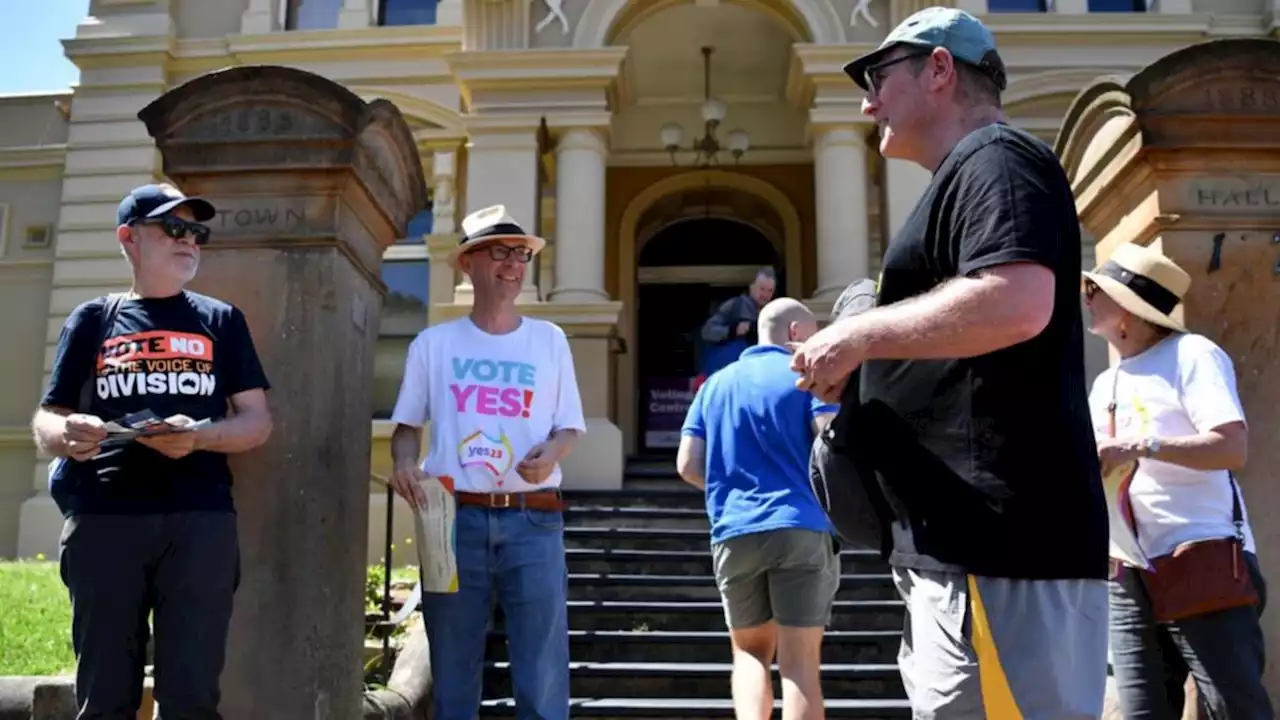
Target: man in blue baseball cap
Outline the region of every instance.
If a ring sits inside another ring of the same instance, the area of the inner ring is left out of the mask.
[[[933,175],[922,197],[885,250],[875,307],[836,321],[796,348],[792,366],[803,374],[799,385],[840,404],[857,422],[834,421],[876,477],[890,509],[892,575],[907,608],[907,624],[898,660],[916,718],[1097,718],[1101,714],[1106,680],[1108,601],[1108,519],[1087,400],[1079,287],[1081,265],[1079,224],[1069,182],[1054,152],[1042,141],[1005,123],[999,97],[1007,82],[994,37],[975,17],[957,9],[933,7],[910,16],[874,51],[847,64],[846,73],[867,92],[862,111],[876,121],[882,155],[918,163]]]
[[[166,718],[217,718],[225,643],[239,574],[239,552],[228,455],[248,451],[266,442],[272,424],[265,392],[269,388],[243,313],[230,304],[184,289],[198,271],[201,249],[212,235],[206,222],[217,215],[211,203],[162,184],[137,187],[118,204],[116,237],[133,273],[131,291],[87,300],[72,311],[61,330],[48,387],[31,421],[39,449],[51,456],[50,491],[66,518],[60,541],[60,569],[72,601],[72,641],[77,659],[75,686],[79,718],[134,718],[140,706],[148,637],[154,633],[155,696]]]

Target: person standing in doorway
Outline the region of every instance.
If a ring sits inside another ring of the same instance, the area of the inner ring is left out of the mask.
[[[421,485],[426,476],[450,479],[458,506],[455,523],[458,590],[454,593],[423,593],[422,607],[429,642],[436,720],[473,720],[479,711],[486,633],[495,598],[504,612],[517,717],[565,720],[569,713],[569,656],[567,618],[567,574],[560,464],[570,453],[586,427],[572,357],[564,331],[552,322],[520,316],[515,305],[530,263],[546,242],[524,231],[500,204],[474,212],[463,220],[463,238],[449,256],[450,265],[471,277],[475,301],[470,315],[423,330],[410,345],[399,395],[392,417],[393,489],[416,509],[426,500]],[[431,421],[429,455],[419,464],[423,425]]]
[[[704,323],[701,329],[702,351],[701,369],[692,389],[696,391],[710,375],[737,359],[746,348],[756,344],[756,323],[760,309],[772,299],[776,288],[776,276],[773,269],[766,267],[758,270],[755,277],[744,293],[724,301]]]
[[[898,662],[916,718],[1037,718],[1043,720],[1094,719],[1103,711],[1107,656],[1108,516],[1087,400],[1080,301],[1080,229],[1070,184],[1056,156],[1041,140],[1005,124],[999,99],[1007,78],[992,35],[980,21],[959,9],[933,7],[914,13],[890,33],[878,49],[847,64],[845,70],[867,93],[862,110],[879,125],[881,154],[917,163],[932,173],[931,183],[885,252],[876,308],[829,325],[796,350],[794,367],[805,375],[800,385],[828,398],[856,392],[842,407],[861,402],[850,440],[866,449],[893,514],[890,564],[908,616]],[[860,388],[846,388],[849,375],[861,365]]]
[[[837,409],[796,388],[797,374],[791,370],[787,343],[801,341],[817,331],[816,319],[802,303],[783,297],[764,306],[757,321],[760,344],[745,350],[741,358],[707,380],[696,394],[685,421],[676,465],[681,478],[706,492],[715,572],[733,648],[732,694],[737,718],[769,718],[773,710],[771,667],[776,655],[782,677],[783,720],[815,720],[824,717],[820,680],[821,644],[840,579],[839,557],[830,522],[808,483],[808,456],[813,439],[825,427]]]
[[[146,185],[133,190],[117,207],[117,238],[133,275],[130,292],[93,299],[77,307],[63,324],[49,384],[31,424],[38,447],[53,457],[50,492],[66,517],[60,541],[60,570],[72,602],[72,641],[77,660],[75,685],[79,719],[134,719],[141,704],[147,644],[154,629],[155,697],[166,718],[218,718],[219,681],[239,571],[239,548],[228,457],[263,445],[273,428],[265,394],[269,387],[243,314],[233,305],[183,289],[196,275],[215,209],[207,200],[185,196],[172,185]],[[117,442],[109,440],[107,424],[146,411],[163,420],[182,415],[194,422],[212,421],[192,430]]]

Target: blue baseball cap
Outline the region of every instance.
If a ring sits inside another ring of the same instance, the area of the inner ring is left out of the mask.
[[[177,188],[167,184],[151,184],[136,188],[120,202],[117,212],[117,225],[125,225],[140,219],[160,217],[180,206],[190,207],[196,222],[206,222],[216,216],[216,210],[211,203],[201,198],[184,196]]]
[[[946,48],[954,58],[987,73],[1002,91],[1007,85],[1005,66],[997,52],[994,36],[980,20],[965,11],[947,7],[929,7],[913,14],[891,31],[877,49],[846,64],[843,69],[860,88],[869,91],[866,70],[878,62],[890,51],[901,44],[929,49]]]

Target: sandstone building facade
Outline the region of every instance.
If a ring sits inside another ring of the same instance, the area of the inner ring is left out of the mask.
[[[377,352],[371,474],[387,473],[387,425],[409,340],[420,328],[467,311],[470,288],[439,259],[456,241],[461,216],[497,202],[552,241],[525,288],[526,312],[562,323],[571,338],[591,433],[566,472],[569,485],[620,485],[627,456],[665,450],[693,353],[689,335],[717,300],[740,291],[760,265],[776,267],[780,293],[809,300],[821,310],[851,278],[875,276],[884,243],[914,204],[928,175],[914,166],[879,158],[874,127],[859,114],[860,92],[839,70],[842,63],[877,43],[898,22],[927,0],[226,0],[94,0],[64,52],[82,71],[78,86],[59,93],[0,97],[0,332],[6,340],[0,366],[0,557],[55,554],[60,518],[46,491],[47,463],[36,454],[26,425],[48,373],[60,325],[78,302],[127,286],[128,271],[112,232],[115,204],[129,188],[162,178],[157,151],[136,113],[164,91],[202,73],[237,64],[274,64],[302,68],[336,80],[364,98],[394,101],[413,128],[432,199],[385,256],[382,278],[388,288]],[[1212,37],[1274,37],[1280,0],[948,0],[984,18],[996,34],[1012,78],[1004,99],[1009,120],[1053,143],[1072,98],[1100,75],[1125,76],[1171,52]],[[303,224],[306,218],[267,207],[219,215],[213,227]],[[370,559],[379,558],[386,500],[372,485]],[[1106,350],[1094,343],[1088,360],[1092,373],[1106,364]],[[1092,264],[1092,242],[1081,253]]]

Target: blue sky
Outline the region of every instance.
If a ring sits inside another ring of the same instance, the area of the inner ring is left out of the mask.
[[[88,0],[0,0],[0,94],[7,94],[66,89],[78,81],[79,71],[64,55],[61,40],[74,36],[76,26],[87,14]]]

